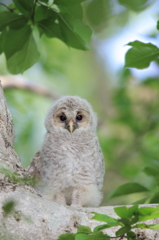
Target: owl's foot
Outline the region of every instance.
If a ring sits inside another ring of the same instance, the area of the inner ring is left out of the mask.
[[[66,201],[64,192],[60,192],[56,194],[55,201],[61,204],[62,204],[66,205]]]
[[[81,202],[82,198],[81,200],[82,191],[79,187],[78,189],[74,189],[72,195],[72,200],[71,207],[82,207],[82,200]]]

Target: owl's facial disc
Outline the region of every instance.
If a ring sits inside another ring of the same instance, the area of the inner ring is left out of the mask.
[[[72,134],[76,129],[85,128],[89,125],[90,120],[90,116],[89,112],[83,109],[78,109],[78,110],[70,108],[60,108],[56,113],[54,119],[54,123],[56,127],[64,128]]]

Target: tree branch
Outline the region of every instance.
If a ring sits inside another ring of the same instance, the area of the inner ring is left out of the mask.
[[[61,96],[59,95],[54,93],[48,89],[43,86],[42,86],[38,84],[34,84],[30,81],[26,79],[23,77],[16,76],[16,77],[9,75],[5,75],[7,76],[0,76],[0,78],[2,85],[3,89],[9,89],[14,88],[27,90],[45,97],[55,100],[59,98]]]
[[[8,9],[8,10],[12,12],[17,8],[10,8],[6,5],[4,3],[0,3],[0,5],[2,5]]]

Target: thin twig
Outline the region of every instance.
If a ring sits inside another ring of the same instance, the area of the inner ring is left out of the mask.
[[[17,8],[10,8],[6,5],[4,3],[0,3],[0,5],[2,5],[8,9],[8,10],[12,12]]]
[[[36,5],[38,1],[39,0],[35,0],[34,6],[33,7],[32,18],[33,24],[34,22],[34,17]]]

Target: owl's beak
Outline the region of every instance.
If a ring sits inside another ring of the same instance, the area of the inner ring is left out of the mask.
[[[73,120],[70,120],[68,123],[68,129],[70,132],[71,134],[74,130],[74,124]]]

